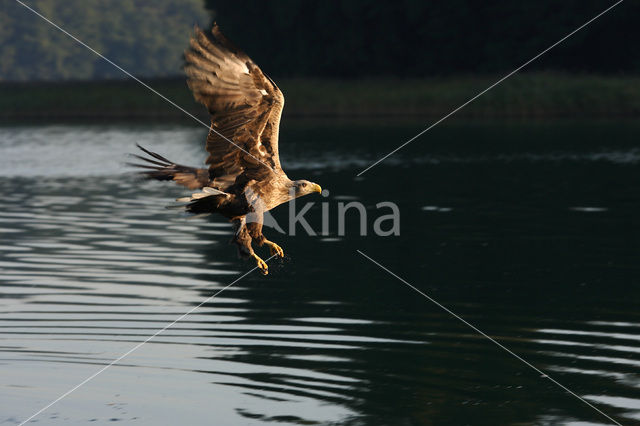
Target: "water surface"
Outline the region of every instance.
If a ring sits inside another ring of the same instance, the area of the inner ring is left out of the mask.
[[[640,247],[640,126],[630,123],[449,124],[441,126],[359,178],[354,175],[421,129],[417,123],[292,122],[282,128],[282,162],[290,177],[312,179],[330,190],[331,197],[302,199],[314,203],[307,220],[319,232],[323,201],[330,206],[330,235],[307,236],[299,227],[296,237],[265,230],[267,236],[283,246],[287,259],[272,262],[269,277],[252,273],[33,420],[43,424],[231,424],[441,425],[608,424],[605,418],[356,253],[362,250],[623,424],[640,424],[640,297],[638,256]],[[197,165],[205,159],[201,144],[207,130],[189,126],[59,125],[0,127],[0,419],[0,423],[17,424],[225,286],[253,266],[236,258],[229,225],[219,218],[189,219],[178,211],[164,208],[186,192],[172,185],[134,180],[124,164],[138,142],[179,162]],[[375,203],[392,200],[402,209],[400,237],[358,236],[357,218],[348,218],[346,236],[337,235],[337,203],[356,199],[368,206],[368,225],[380,214]],[[287,206],[273,212],[280,225],[289,223]]]

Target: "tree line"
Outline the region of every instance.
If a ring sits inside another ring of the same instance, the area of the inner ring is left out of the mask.
[[[200,0],[23,0],[26,4],[133,74],[145,77],[162,77],[179,75],[182,62],[182,53],[195,23],[205,26],[209,25],[210,19]],[[13,0],[0,2],[0,81],[11,81],[97,79],[125,78],[124,74]]]
[[[29,5],[132,73],[144,77],[181,76],[182,53],[195,22],[207,27],[214,18],[228,37],[241,47],[269,74],[275,77],[327,77],[334,78],[442,76],[490,74],[511,71],[614,3],[601,0],[532,0],[519,2],[502,0],[403,0],[385,1],[345,0],[341,1],[299,0],[260,1],[254,0],[29,0]],[[123,78],[122,73],[15,2],[5,0],[0,7],[0,81],[14,81]],[[635,20],[640,14],[640,2],[623,2],[532,64],[529,69],[605,74],[637,74],[640,70],[640,57],[636,49],[640,36]]]

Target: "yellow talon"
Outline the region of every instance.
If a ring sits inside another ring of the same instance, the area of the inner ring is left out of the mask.
[[[263,275],[267,275],[268,273],[268,267],[265,261],[255,254],[255,253],[251,256],[256,260],[257,266],[261,271]]]
[[[276,255],[280,257],[284,257],[284,252],[282,248],[277,244],[273,242],[266,240],[265,239],[265,243],[269,246],[271,256],[272,255]]]

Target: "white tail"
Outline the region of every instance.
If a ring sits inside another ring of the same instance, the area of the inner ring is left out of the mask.
[[[176,199],[176,201],[181,202],[189,202],[193,201],[207,197],[214,196],[223,196],[227,197],[231,195],[230,194],[211,187],[203,187],[201,192],[194,193],[189,197],[184,197]]]

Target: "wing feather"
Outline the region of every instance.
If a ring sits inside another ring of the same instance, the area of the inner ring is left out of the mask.
[[[187,82],[196,100],[206,106],[211,116],[211,127],[207,138],[206,149],[209,154],[207,162],[212,177],[233,182],[241,175],[247,181],[251,179],[260,180],[267,178],[270,173],[284,173],[281,169],[278,150],[279,124],[284,102],[282,93],[273,81],[263,73],[257,65],[244,53],[231,44],[214,24],[211,35],[206,34],[197,27],[185,55],[185,72],[188,78]]]

